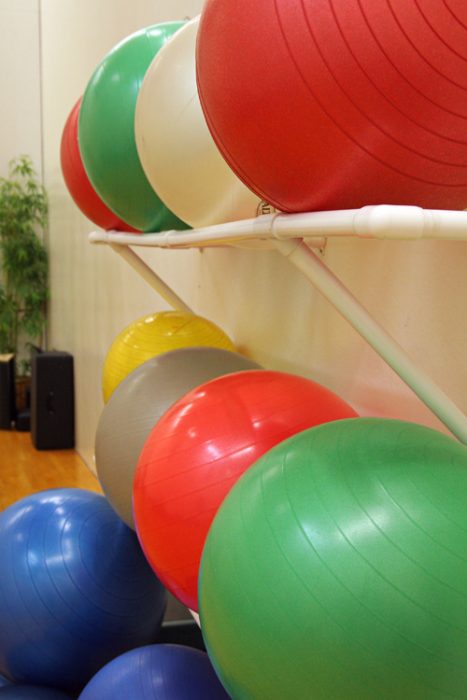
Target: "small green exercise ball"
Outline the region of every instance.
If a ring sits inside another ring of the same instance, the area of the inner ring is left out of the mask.
[[[145,232],[188,228],[160,200],[146,178],[137,153],[134,129],[134,120],[137,97],[146,72],[157,53],[185,22],[174,21],[155,25],[130,35],[111,50],[96,69],[85,90],[80,110],[78,130],[79,148],[86,172],[94,188],[106,205],[121,219],[135,228]]]
[[[203,553],[199,590],[201,622],[207,649],[222,681],[233,700],[447,700],[467,698],[467,448],[442,434],[415,424],[391,420],[357,418],[333,422],[302,432],[273,448],[242,476],[223,503],[213,523]]]

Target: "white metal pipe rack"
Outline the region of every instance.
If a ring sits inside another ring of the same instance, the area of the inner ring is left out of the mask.
[[[454,403],[418,366],[311,249],[324,247],[327,238],[350,237],[397,240],[417,240],[430,239],[467,241],[467,211],[428,210],[413,206],[374,205],[352,210],[287,214],[280,213],[188,231],[172,231],[150,234],[128,234],[116,232],[96,232],[90,234],[90,241],[95,244],[108,244],[117,252],[175,309],[191,310],[180,298],[131,248],[141,246],[165,248],[195,248],[228,245],[256,245],[273,247],[293,263],[352,325],[360,334],[460,441],[467,444],[467,418]]]

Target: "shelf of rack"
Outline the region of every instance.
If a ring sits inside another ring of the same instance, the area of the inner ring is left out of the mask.
[[[312,249],[323,249],[327,239],[350,237],[393,240],[425,240],[429,239],[467,241],[467,211],[428,210],[411,206],[375,205],[352,210],[287,214],[279,213],[187,231],[170,231],[140,235],[115,232],[95,232],[90,234],[90,242],[94,244],[107,244],[122,257],[173,307],[189,311],[189,306],[134,252],[133,247],[154,247],[170,249],[211,247],[216,246],[247,246],[275,249],[292,263],[349,322],[371,346],[460,441],[467,444],[467,418],[454,403],[418,366],[333,273]]]

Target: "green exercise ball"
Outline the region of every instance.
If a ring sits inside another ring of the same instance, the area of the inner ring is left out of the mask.
[[[377,700],[442,700],[467,698],[467,448],[447,436],[416,424],[391,420],[358,418],[333,422],[300,433],[271,450],[245,473],[224,501],[212,525],[203,554],[199,590],[201,622],[208,651],[222,682],[234,700]]]
[[[138,157],[134,132],[134,120],[137,97],[146,72],[157,53],[184,23],[178,21],[158,24],[134,33],[115,46],[106,56],[96,69],[85,90],[80,110],[78,132],[79,147],[85,169],[94,188],[108,207],[121,219],[135,228],[145,232],[188,228],[162,202],[149,184]]]

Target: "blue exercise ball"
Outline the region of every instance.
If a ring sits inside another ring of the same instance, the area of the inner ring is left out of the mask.
[[[147,564],[134,532],[122,522],[102,495],[80,489],[57,489],[34,494],[7,508],[0,516],[0,671],[18,682],[48,686],[73,691],[79,691],[95,673],[110,660],[130,649],[152,642],[160,627],[166,604],[166,592]]]
[[[16,685],[9,685],[8,687],[0,688],[0,700],[71,700],[71,696],[65,694],[57,690],[38,686]]]
[[[141,700],[229,700],[229,697],[217,677],[206,653],[195,649],[179,645],[152,645],[130,651],[115,659],[101,669],[82,691],[79,700]]]

